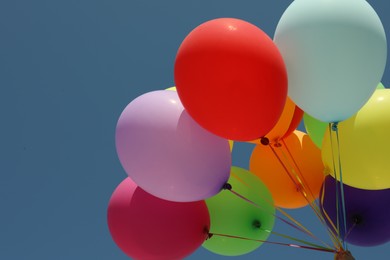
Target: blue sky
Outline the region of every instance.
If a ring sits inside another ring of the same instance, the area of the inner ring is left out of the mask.
[[[272,37],[278,20],[291,1],[258,1],[209,0],[187,1],[113,0],[109,1],[95,0],[34,0],[1,0],[0,5],[0,161],[0,259],[14,260],[33,259],[47,260],[75,259],[128,259],[111,240],[106,223],[106,210],[109,198],[115,188],[126,176],[116,155],[114,136],[116,122],[123,109],[131,100],[144,93],[173,86],[173,68],[176,52],[182,40],[195,27],[205,21],[220,17],[235,17],[254,23]],[[272,245],[264,245],[254,252],[237,259],[333,259],[330,254]],[[388,259],[389,243],[383,246],[368,248],[350,247],[357,259]],[[309,208],[293,212],[294,216],[325,240],[327,235],[321,230]],[[389,5],[386,1],[375,0],[370,2],[381,18],[388,36],[390,31]],[[250,153],[247,145],[237,144],[233,156],[233,165],[247,167]],[[223,259],[201,248],[187,259]],[[278,221],[274,230],[288,234],[294,234],[293,230]],[[384,86],[390,86],[389,70],[388,65],[383,80]]]

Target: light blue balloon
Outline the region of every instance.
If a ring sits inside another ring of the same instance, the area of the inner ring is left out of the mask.
[[[387,51],[386,35],[382,23],[373,8],[364,0],[295,0],[286,10],[282,16],[276,29],[274,40],[280,51],[286,64],[288,74],[289,86],[288,94],[295,103],[307,113],[324,122],[336,122],[345,120],[354,114],[368,101],[382,77],[386,65]]]

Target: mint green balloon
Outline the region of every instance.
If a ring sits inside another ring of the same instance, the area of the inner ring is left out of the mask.
[[[206,200],[206,203],[209,210],[211,223],[210,229],[210,233],[222,234],[260,240],[266,240],[270,234],[274,224],[275,218],[275,209],[273,205],[272,197],[268,189],[257,176],[246,170],[238,167],[231,167],[231,176],[228,182],[232,185],[232,190],[252,201],[261,207],[261,209],[233,194],[229,190],[224,190],[215,196]],[[204,242],[203,247],[214,253],[227,256],[236,256],[248,253],[258,248],[262,243],[258,242],[225,237],[215,235]]]
[[[304,126],[309,136],[316,146],[321,149],[324,136],[325,132],[328,127],[328,123],[327,122],[323,122],[313,117],[306,113],[305,112],[303,117],[304,125]],[[381,83],[379,83],[376,88],[377,89],[385,89],[384,85]]]
[[[366,0],[294,0],[285,11],[280,20],[275,31],[274,41],[281,53],[287,68],[288,76],[288,95],[294,102],[298,106],[307,113],[323,122],[338,122],[343,121],[352,116],[368,101],[382,77],[386,66],[387,46],[385,31],[378,15]]]

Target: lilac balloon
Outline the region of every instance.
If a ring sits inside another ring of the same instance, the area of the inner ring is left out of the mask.
[[[228,141],[209,132],[198,125],[188,114],[184,109],[176,92],[162,90],[147,93],[133,100],[123,111],[117,124],[116,133],[116,148],[121,163],[127,174],[136,184],[149,193],[157,197],[171,201],[184,202],[203,200],[217,194],[229,178],[231,163],[231,155]]]
[[[378,190],[366,190],[356,188],[343,184],[346,213],[346,232],[345,241],[360,246],[376,246],[390,241],[390,189]],[[324,189],[320,193],[324,193],[323,208],[336,226],[337,221],[336,198],[336,181],[333,177],[327,176],[325,180]],[[339,213],[340,233],[343,238],[345,233],[343,216]],[[340,182],[337,182],[340,195]],[[339,204],[339,212],[340,210],[341,204]]]

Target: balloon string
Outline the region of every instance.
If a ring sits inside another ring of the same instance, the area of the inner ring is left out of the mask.
[[[337,233],[337,229],[332,219],[331,219],[326,211],[327,210],[323,207],[324,203],[325,186],[325,182],[323,182],[322,189],[322,193],[320,199],[321,203],[320,203],[323,214],[327,220],[330,224],[331,226],[331,230],[329,227],[328,229],[331,234],[332,234],[331,238],[334,244],[337,243],[337,246],[335,245],[336,248],[343,249],[340,241],[338,238],[338,236],[332,231],[336,231]]]
[[[340,191],[341,195],[342,211],[344,226],[344,235],[343,242],[344,240],[346,250],[348,250],[348,245],[346,241],[345,242],[345,237],[347,233],[347,229],[346,212],[346,208],[345,203],[343,178],[342,169],[341,158],[340,143],[339,136],[338,123],[334,123],[335,132],[336,132],[338,156],[339,167],[340,177]]]
[[[232,171],[231,172],[231,177],[235,178],[236,179],[245,186],[249,188],[250,189],[254,189],[254,187],[253,187],[249,184],[247,183],[241,178]],[[269,201],[268,201],[269,203],[271,202]]]
[[[314,239],[320,242],[324,245],[329,248],[332,248],[329,245],[320,239],[318,238],[311,232],[300,223],[297,221],[291,216],[283,210],[281,208],[277,207],[276,208],[277,210],[290,220],[295,224],[300,227],[305,231],[304,233],[308,235]]]
[[[273,235],[279,236],[284,238],[288,239],[305,244],[311,246],[324,249],[328,249],[332,250],[332,248],[330,247],[325,247],[312,243],[296,238],[295,238],[291,236],[279,233],[273,231],[267,230],[260,228],[260,229]]]
[[[352,226],[350,228],[345,236],[344,240],[345,239],[346,240],[351,232],[356,226],[357,222],[354,222]]]
[[[271,149],[274,154],[277,158],[280,163],[283,167],[293,183],[297,186],[298,191],[300,191],[300,192],[308,203],[309,204],[311,204],[311,201],[314,201],[314,196],[308,199],[308,195],[307,191],[309,190],[310,194],[312,194],[312,193],[305,182],[303,176],[299,170],[299,167],[297,173],[294,168],[290,163],[289,160],[284,152],[281,144],[277,144],[277,146],[276,146],[281,152],[286,162],[286,163],[283,162],[277,153],[271,145],[270,147]],[[288,169],[288,166],[291,170],[291,173]]]
[[[331,147],[332,155],[333,170],[335,177],[335,188],[336,196],[335,200],[336,210],[336,231],[339,238],[340,239],[341,239],[340,230],[340,225],[339,221],[340,217],[339,206],[339,188],[337,184],[337,173],[336,169],[335,156],[333,151],[334,144],[333,146],[332,131],[332,124],[330,123],[328,124]]]
[[[262,197],[262,200],[266,202],[270,205],[272,206],[286,217],[291,221],[294,223],[291,223],[273,213],[269,213],[272,215],[276,218],[291,226],[292,226],[300,231],[305,233],[314,238],[316,237],[306,228],[300,223],[280,208],[279,207],[275,207],[273,201],[271,201],[267,198]],[[231,192],[240,198],[253,205],[257,207],[262,209],[259,205],[252,201],[246,198],[233,190],[232,189],[230,185],[230,189],[227,189]],[[233,173],[232,171],[231,176],[235,178],[243,184],[248,187],[254,189],[251,185],[247,183]]]
[[[322,224],[325,224],[324,220],[320,212],[320,210],[317,204],[315,204],[315,197],[313,193],[303,175],[298,165],[284,140],[282,139],[283,144],[280,148],[284,148],[286,149],[290,159],[294,162],[293,163],[297,169],[298,170],[298,174],[294,173],[294,168],[291,164],[290,166],[297,179],[300,183],[305,191],[305,192],[306,193],[302,194],[313,210],[317,217],[318,217]],[[283,151],[283,149],[281,149],[281,151],[286,160],[288,160],[287,156]],[[310,192],[311,198],[307,198],[305,195]]]
[[[283,150],[284,147],[288,149],[288,147],[280,144],[275,145],[281,153],[284,159],[285,159],[285,163],[283,161],[273,147],[271,145],[270,147],[272,151],[280,163],[283,167],[293,183],[297,186],[297,188],[308,203],[312,206],[311,202],[315,200],[314,196],[307,184],[299,168],[297,166],[297,171],[295,170],[293,165],[290,162],[290,160],[294,160],[290,153],[290,159]],[[292,172],[290,172],[288,168],[290,168]],[[308,198],[310,194],[311,196],[312,197]],[[315,211],[314,207],[313,210]]]
[[[340,149],[338,133],[338,123],[336,122],[337,123],[329,124],[332,133],[332,131],[336,132],[337,152],[336,156],[333,152],[334,151],[333,146],[333,140],[332,135],[330,132],[331,140],[332,156],[335,175],[336,195],[337,218],[338,223],[339,223],[341,218],[341,214],[343,219],[344,237],[342,238],[343,242],[343,246],[347,249],[347,245],[345,240],[345,236],[347,232],[346,227],[346,215],[345,204],[344,193],[342,177],[341,158],[340,153]],[[338,185],[337,178],[337,172],[335,164],[335,159],[334,158],[335,156],[338,160],[339,172],[340,183]],[[339,227],[339,232],[341,237],[340,227]]]
[[[340,192],[340,188],[337,181],[338,177],[338,173],[336,169],[336,164],[337,154],[334,153],[334,142],[332,134],[333,131],[336,131],[337,127],[337,124],[335,124],[329,123],[329,132],[332,155],[333,170],[335,178],[336,196],[336,213],[337,229],[336,229],[339,239],[343,241],[343,247],[345,247],[345,243],[343,238],[341,236],[341,231],[340,233],[341,227],[341,216],[343,213],[341,208],[340,210],[340,203],[341,201],[340,196],[341,196]]]
[[[285,243],[270,241],[265,240],[253,239],[225,234],[211,233],[210,232],[209,237],[216,236],[231,238],[243,240],[258,242],[263,243],[267,243],[271,244],[287,246],[291,247],[298,248],[313,250],[332,253],[337,253],[337,251],[333,249],[321,248],[314,247],[301,245],[293,244],[289,243]]]
[[[329,248],[331,248],[331,247],[316,237],[306,228],[290,216],[289,216],[291,221],[292,218],[297,225],[295,225],[273,213],[268,212],[268,213],[273,215],[276,218],[280,220],[290,226],[298,230],[299,231],[304,233],[317,240],[318,240]],[[230,192],[249,203],[256,207],[264,210],[262,207],[249,199],[236,192],[232,189],[228,189]],[[277,209],[281,211],[280,209],[276,208]]]
[[[293,162],[293,163],[297,169],[303,181],[306,185],[307,188],[308,186],[308,191],[309,191],[311,196],[314,201],[315,197],[313,193],[310,188],[309,188],[305,179],[296,161],[292,155],[292,152],[291,154],[290,150],[284,140],[285,139],[282,139],[283,145],[283,147],[287,150],[289,157]]]
[[[320,212],[319,208],[315,203],[314,198],[308,199],[306,190],[309,190],[306,186],[302,181],[302,178],[304,181],[304,179],[301,173],[301,177],[300,179],[298,175],[294,170],[294,169],[290,164],[290,168],[292,168],[293,175],[292,173],[290,173],[286,166],[281,159],[272,146],[270,144],[269,148],[270,147],[276,158],[277,158],[281,165],[285,170],[292,182],[298,186],[295,180],[297,180],[299,183],[299,190],[313,211],[316,216],[322,224],[328,231],[331,237],[332,237],[332,233],[330,229],[329,230]],[[287,160],[287,156],[283,153],[283,149],[282,151],[282,155],[283,154],[286,160]],[[335,247],[336,247],[336,243],[335,245],[333,238],[332,241],[333,242]],[[326,245],[328,245],[322,241],[321,242]],[[293,173],[295,175],[295,179],[294,178]]]
[[[292,182],[293,183],[296,185],[298,190],[301,191],[303,187],[301,187],[298,185],[297,184],[287,168],[272,146],[273,145],[268,145],[268,146],[271,150],[279,162],[282,167],[283,167],[285,171],[288,175],[288,176]],[[303,193],[304,197],[306,196]],[[298,180],[299,182],[299,179]]]
[[[285,160],[289,161],[287,157],[289,157],[297,169],[298,173],[300,177],[294,172],[294,168],[291,164],[290,166],[298,181],[300,182],[302,189],[306,191],[306,192],[302,194],[321,223],[325,228],[329,234],[333,244],[336,248],[339,243],[335,242],[338,241],[337,237],[333,232],[327,225],[319,207],[315,202],[315,197],[312,191],[307,184],[307,182],[304,177],[297,163],[284,140],[280,140],[283,142],[283,146],[276,146],[281,148],[282,153],[285,159]],[[283,147],[287,150],[288,156],[283,152]],[[305,194],[310,193],[311,197],[309,200]],[[291,174],[288,171],[287,174]],[[277,156],[276,152],[274,154]],[[294,183],[296,182],[293,179]]]

